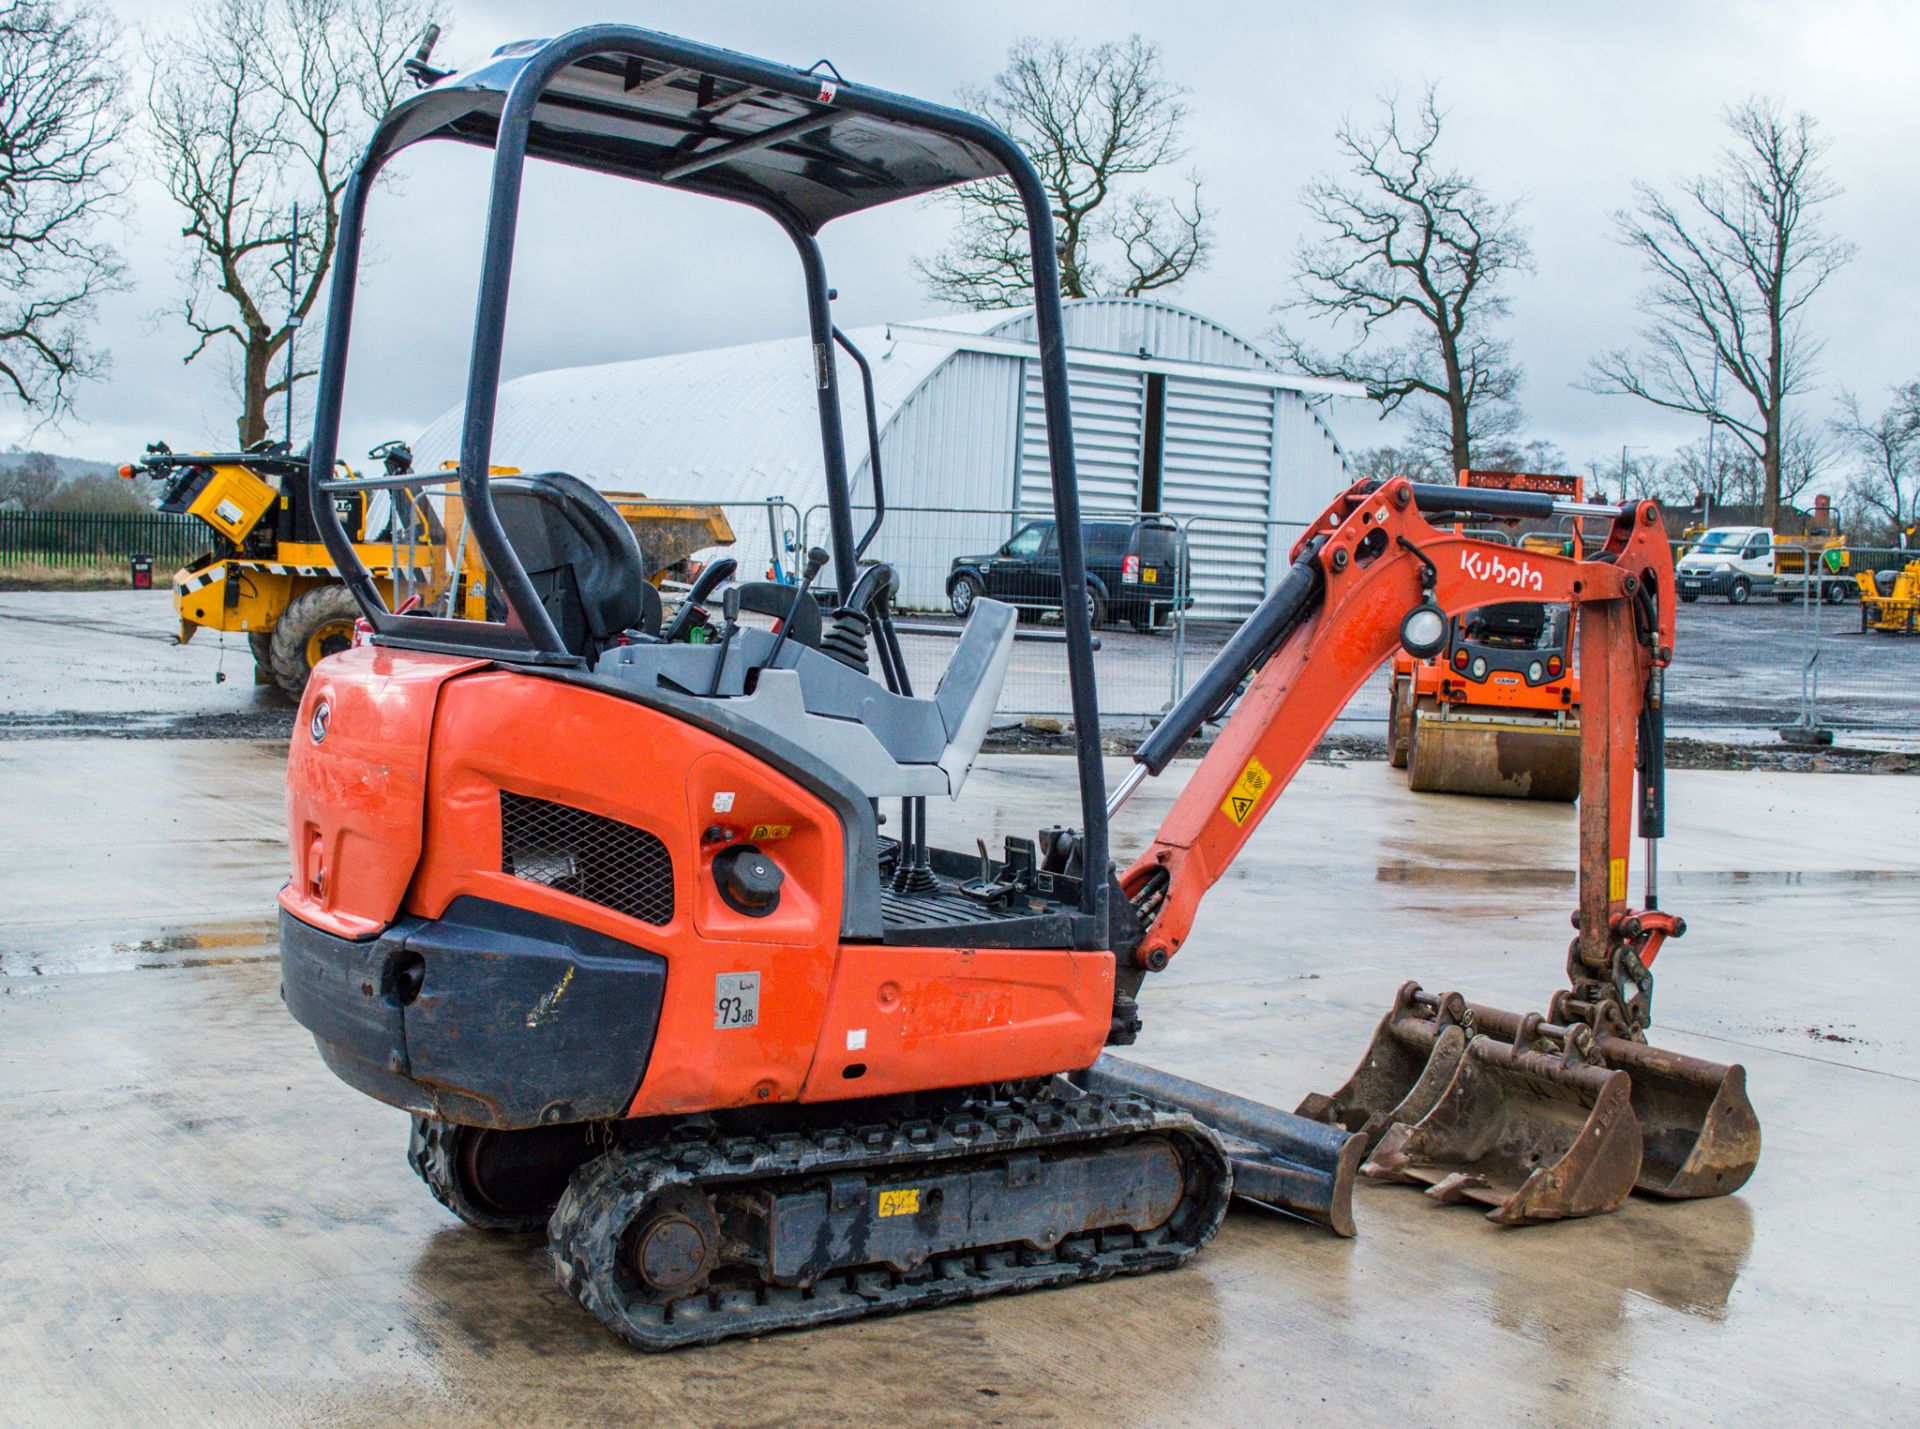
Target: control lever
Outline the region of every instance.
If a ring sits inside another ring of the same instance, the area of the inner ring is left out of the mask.
[[[672,642],[686,637],[704,602],[722,582],[732,577],[737,568],[737,561],[731,557],[724,557],[708,564],[696,579],[671,624],[661,637],[664,642]]]
[[[707,694],[711,697],[718,693],[729,649],[738,627],[741,604],[740,586],[730,586],[723,596],[723,609],[724,627],[715,662],[714,671]]]
[[[786,641],[801,603],[814,580],[830,559],[827,551],[823,547],[815,546],[808,549],[801,577],[797,584],[787,615],[780,628],[771,651],[763,665],[763,669],[773,667]]]

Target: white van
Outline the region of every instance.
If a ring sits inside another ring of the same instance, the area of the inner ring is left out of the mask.
[[[1682,557],[1675,568],[1679,599],[1691,603],[1703,595],[1720,595],[1735,605],[1744,604],[1753,594],[1771,591],[1775,577],[1773,534],[1769,528],[1757,526],[1714,527],[1703,534],[1695,546]]]

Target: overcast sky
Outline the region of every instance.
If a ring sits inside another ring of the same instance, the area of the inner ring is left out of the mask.
[[[1300,185],[1336,162],[1330,134],[1344,113],[1368,118],[1382,92],[1438,81],[1447,107],[1446,159],[1478,175],[1495,196],[1522,198],[1540,271],[1515,283],[1510,334],[1527,375],[1528,434],[1557,442],[1579,466],[1631,446],[1661,451],[1701,435],[1701,425],[1574,388],[1590,354],[1631,338],[1638,273],[1607,221],[1639,177],[1663,182],[1714,162],[1723,107],[1760,92],[1817,115],[1832,142],[1831,173],[1844,189],[1826,219],[1861,251],[1810,310],[1826,348],[1814,402],[1823,412],[1843,385],[1878,405],[1888,384],[1920,375],[1920,280],[1909,250],[1917,219],[1914,155],[1920,144],[1920,5],[1902,1],[1566,4],[1447,0],[1355,5],[1066,0],[929,5],[898,0],[525,3],[459,0],[435,62],[467,66],[504,41],[619,18],[804,66],[826,55],[848,78],[939,100],[991,76],[1021,33],[1108,40],[1137,31],[1163,46],[1168,75],[1191,90],[1191,146],[1219,213],[1212,266],[1167,296],[1257,340],[1270,327],[1301,229]],[[510,373],[747,341],[802,331],[803,311],[791,246],[765,219],[738,207],[548,168],[528,181],[507,358]],[[401,163],[402,181],[374,199],[368,246],[378,256],[359,298],[343,455],[388,436],[413,436],[458,399],[464,371],[483,209],[484,154],[432,145]],[[181,366],[189,338],[171,313],[185,260],[177,214],[150,180],[140,182],[122,244],[134,288],[103,303],[95,332],[114,357],[109,378],[81,389],[76,417],[34,434],[15,411],[0,411],[0,440],[120,462],[156,436],[187,447],[231,442],[235,403],[227,370],[216,360]],[[920,203],[860,216],[830,227],[824,239],[843,327],[929,312],[908,260],[938,248],[951,218],[940,206]],[[1328,416],[1350,449],[1393,438],[1369,403],[1338,402]],[[186,11],[176,0],[116,0],[128,26],[165,26]]]

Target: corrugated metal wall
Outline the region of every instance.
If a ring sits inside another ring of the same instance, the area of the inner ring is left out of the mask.
[[[993,550],[1010,535],[1017,467],[1022,359],[958,351],[909,397],[882,432],[881,456],[889,514],[867,555],[892,564],[902,577],[900,603],[908,609],[936,609],[945,605],[945,576],[953,556]],[[856,504],[855,534],[865,531],[871,516],[871,487],[863,427],[850,428],[850,443],[860,455],[853,481]]]
[[[1193,615],[1203,618],[1245,615],[1265,593],[1269,568],[1266,522],[1272,503],[1273,442],[1276,407],[1292,396],[1265,388],[1173,377],[1167,380],[1163,473],[1163,509],[1172,516],[1198,518],[1190,528]]]
[[[1256,349],[1220,325],[1198,315],[1164,303],[1134,299],[1094,299],[1069,302],[1062,308],[1068,346],[1107,352],[1138,354],[1143,348],[1150,356],[1166,360],[1275,370],[1272,364]],[[1030,309],[989,331],[993,337],[1028,342],[1037,341],[1037,329]]]
[[[1129,512],[1138,510],[1144,422],[1144,377],[1070,362],[1068,369],[1077,477],[1084,512]],[[1038,362],[1026,362],[1018,491],[1021,512],[1042,515],[1052,512],[1051,467]]]

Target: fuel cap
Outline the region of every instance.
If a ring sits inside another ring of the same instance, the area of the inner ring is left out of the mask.
[[[751,843],[740,843],[722,850],[714,859],[713,870],[717,886],[724,901],[736,911],[752,917],[765,917],[777,907],[784,874],[773,860]]]

